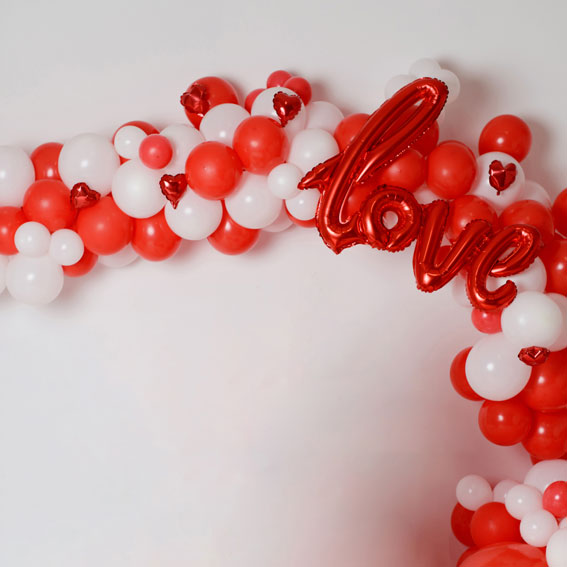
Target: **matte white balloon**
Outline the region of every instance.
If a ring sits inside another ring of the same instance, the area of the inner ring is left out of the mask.
[[[76,263],[82,258],[84,251],[84,245],[82,239],[75,231],[67,229],[61,229],[54,232],[51,236],[51,241],[49,247],[49,255],[59,264],[63,266],[68,266]]]
[[[416,77],[407,73],[402,75],[397,75],[388,80],[385,86],[384,94],[386,99],[390,99],[397,91],[414,81]]]
[[[226,103],[212,107],[204,116],[200,125],[200,130],[206,141],[217,141],[229,146],[233,145],[232,144],[234,133],[241,122],[250,116],[249,112],[240,105],[231,103]]]
[[[6,286],[6,273],[7,267],[9,260],[8,256],[0,255],[0,294],[2,293]]]
[[[441,66],[439,64],[435,59],[431,58],[421,58],[412,64],[409,70],[409,74],[417,78],[430,77],[436,77],[441,70]]]
[[[304,173],[306,173],[319,164],[325,161],[339,152],[338,144],[335,139],[329,132],[319,129],[307,129],[298,133],[293,140],[291,144],[288,162],[294,164]]]
[[[425,185],[422,185],[414,194],[415,197],[420,204],[429,204],[434,201],[439,199],[439,197]]]
[[[545,460],[533,465],[526,475],[524,480],[524,484],[532,486],[536,488],[542,493],[544,493],[547,487],[554,482],[559,481],[563,481],[567,482],[567,460],[554,459],[556,460]]]
[[[501,481],[496,484],[493,490],[493,501],[496,502],[505,503],[506,496],[511,489],[519,484],[518,482],[511,480],[506,479]]]
[[[441,69],[441,70],[432,75],[431,76],[440,80],[444,82],[447,86],[449,91],[447,100],[447,104],[450,104],[455,101],[458,97],[460,93],[460,82],[457,76],[452,71],[445,69]]]
[[[99,263],[110,268],[122,268],[134,262],[139,257],[130,243],[116,253],[108,255],[100,255],[98,258]]]
[[[274,108],[274,95],[279,92],[283,92],[294,96],[298,95],[290,89],[283,87],[273,87],[266,89],[259,94],[254,101],[251,108],[251,115],[259,115],[268,116],[280,123],[280,120]],[[297,133],[305,128],[307,121],[307,113],[304,105],[301,102],[301,109],[296,116],[285,125],[284,130],[291,140]]]
[[[531,200],[536,201],[542,204],[547,208],[552,208],[552,202],[551,198],[546,190],[538,183],[534,181],[530,180],[526,180],[523,188],[521,194],[521,200]]]
[[[509,280],[513,281],[516,285],[518,293],[526,291],[533,291],[544,292],[547,282],[547,274],[545,266],[540,258],[536,258],[534,262],[525,270],[521,273],[506,277],[496,278],[490,276],[487,280],[487,290],[494,291],[503,285]]]
[[[274,195],[281,199],[289,199],[297,196],[300,192],[297,186],[303,175],[302,171],[296,166],[291,163],[282,163],[271,170],[267,178],[268,187]]]
[[[563,528],[555,532],[549,539],[546,550],[546,558],[548,567],[567,567],[567,527],[563,527]],[[563,519],[562,523],[564,523]]]
[[[278,217],[281,211],[283,201],[277,197],[268,189],[267,180],[267,176],[252,174],[244,171],[239,184],[234,192],[224,201],[228,212],[235,222],[247,228],[258,229],[265,228],[274,222]]]
[[[147,218],[156,214],[164,207],[166,200],[160,189],[159,182],[163,174],[163,170],[157,170],[146,167],[136,158],[121,165],[114,177],[112,183],[112,195],[117,206],[128,215],[134,218]]]
[[[518,348],[510,343],[502,333],[485,336],[476,343],[468,355],[465,368],[467,379],[472,389],[480,396],[488,400],[501,401],[509,399],[520,393],[529,381],[531,368],[518,359]]]
[[[563,322],[562,329],[561,333],[555,343],[549,347],[549,350],[553,352],[559,351],[567,348],[567,297],[559,294],[554,293],[550,293],[546,295],[553,300],[558,306],[561,309]]]
[[[567,528],[567,516],[560,521],[559,526],[560,529]]]
[[[528,514],[542,509],[542,493],[534,487],[523,484],[518,484],[509,490],[505,498],[505,505],[508,512],[512,517],[520,520]]]
[[[553,300],[543,293],[531,291],[519,293],[511,305],[504,309],[502,316],[502,330],[508,341],[517,348],[536,346],[548,348],[554,344],[560,336],[563,328],[563,317],[561,309]]]
[[[321,193],[316,189],[309,189],[300,191],[300,194],[290,199],[286,200],[286,207],[290,214],[295,218],[302,221],[312,220],[315,216]]]
[[[20,207],[23,203],[25,192],[35,179],[35,172],[33,164],[28,155],[20,148],[12,146],[0,146],[0,206],[13,206]]]
[[[139,149],[141,143],[147,135],[141,128],[131,125],[126,125],[118,129],[114,137],[114,147],[119,156],[128,159],[133,159],[138,157]]]
[[[322,129],[332,134],[333,134],[339,123],[344,119],[344,115],[336,105],[326,101],[313,101],[307,106],[308,120],[307,118],[306,128],[311,129]]]
[[[15,231],[14,241],[16,248],[21,254],[32,257],[38,257],[47,254],[50,244],[51,236],[49,231],[43,224],[36,222],[25,222]]]
[[[542,509],[528,514],[523,517],[520,524],[520,534],[526,543],[535,547],[545,547],[553,534],[558,530],[558,526],[557,521],[551,513]]]
[[[14,299],[28,304],[39,305],[50,303],[59,295],[63,287],[64,275],[62,268],[50,256],[32,257],[18,254],[10,258],[6,271],[6,287]]]
[[[284,207],[282,207],[280,213],[275,221],[263,229],[264,231],[273,233],[282,232],[284,231],[294,224],[289,217]]]
[[[468,510],[475,511],[483,505],[492,501],[493,497],[492,488],[486,479],[477,475],[468,475],[460,480],[457,485],[456,492],[457,500],[462,506]]]
[[[200,240],[206,238],[216,230],[221,222],[223,211],[221,202],[216,200],[211,200],[205,199],[196,194],[193,190],[188,189],[179,202],[175,210],[169,201],[165,208],[165,217],[168,224],[172,231],[182,238],[188,240]]]
[[[520,199],[525,181],[525,176],[522,167],[519,162],[512,157],[502,152],[490,152],[477,157],[477,172],[470,193],[485,200],[491,204],[498,213],[508,206]],[[489,175],[490,165],[494,161],[500,161],[504,167],[513,163],[516,167],[516,177],[513,183],[499,194],[497,190],[490,185],[490,179]]]
[[[59,157],[58,168],[62,181],[71,189],[76,183],[83,182],[87,184],[89,188],[98,192],[103,196],[110,193],[113,177],[120,165],[120,160],[111,141],[101,135],[90,133],[86,133],[74,137],[64,144]]]
[[[161,135],[165,136],[171,143],[173,151],[173,158],[163,171],[168,174],[174,175],[185,172],[185,163],[190,152],[199,144],[206,141],[200,131],[190,125],[180,124],[174,124],[168,126],[161,131]]]

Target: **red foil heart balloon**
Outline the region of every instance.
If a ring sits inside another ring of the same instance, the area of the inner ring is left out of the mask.
[[[502,192],[510,187],[515,181],[517,173],[517,169],[515,164],[511,163],[504,166],[501,161],[495,160],[490,163],[489,170],[489,181],[491,186],[496,189],[498,195]]]
[[[187,190],[187,181],[185,175],[180,173],[176,175],[163,175],[159,183],[162,193],[172,205],[174,209],[176,209],[180,200]]]
[[[275,94],[273,98],[273,106],[280,120],[282,127],[284,127],[287,123],[295,118],[301,109],[302,104],[301,99],[298,95],[293,95],[280,91]]]
[[[74,185],[70,193],[70,199],[73,207],[77,209],[83,209],[92,206],[101,198],[101,194],[95,190],[92,190],[85,182],[81,182]]]
[[[207,87],[198,83],[194,83],[181,95],[180,100],[181,103],[187,111],[202,116],[209,110],[210,105]]]
[[[550,355],[550,351],[546,348],[534,346],[525,348],[520,351],[518,358],[528,366],[536,366],[545,363]]]

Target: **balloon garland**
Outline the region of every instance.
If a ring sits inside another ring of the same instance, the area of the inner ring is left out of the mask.
[[[457,98],[460,88],[456,75],[425,58],[386,84],[386,102],[372,114],[346,115],[328,101],[313,101],[309,81],[281,70],[270,74],[265,88],[253,90],[241,106],[233,86],[216,76],[194,81],[179,98],[189,123],[169,125],[160,131],[144,120],[120,125],[110,140],[97,134],[81,134],[62,144],[51,142],[37,147],[29,156],[20,148],[0,147],[0,293],[5,287],[13,298],[31,304],[48,304],[60,294],[66,277],[84,276],[98,263],[111,267],[125,266],[139,257],[158,262],[173,256],[183,240],[205,240],[224,254],[241,254],[253,247],[261,231],[282,232],[293,224],[317,228],[325,244],[336,253],[359,243],[395,253],[415,243],[413,267],[418,289],[429,293],[451,284],[456,299],[471,310],[472,324],[484,335],[475,345],[456,354],[449,373],[455,390],[466,399],[481,402],[479,426],[486,439],[503,447],[522,443],[535,463],[521,483],[505,479],[493,487],[483,478],[472,474],[459,481],[451,523],[455,537],[469,548],[457,563],[465,567],[514,566],[567,567],[567,188],[553,201],[539,184],[526,178],[521,163],[531,147],[530,127],[517,116],[501,115],[486,124],[479,138],[478,157],[461,141],[438,141],[444,106]]]

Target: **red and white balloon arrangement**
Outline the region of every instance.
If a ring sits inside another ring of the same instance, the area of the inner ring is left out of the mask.
[[[456,298],[471,310],[472,323],[485,336],[455,357],[449,374],[456,391],[467,399],[482,402],[478,420],[482,433],[499,446],[522,443],[536,463],[521,484],[504,480],[493,488],[482,478],[471,474],[459,483],[452,524],[456,537],[470,548],[458,563],[466,567],[501,565],[567,567],[567,238],[567,188],[553,202],[540,184],[526,179],[521,163],[531,147],[531,133],[525,121],[507,114],[492,119],[480,133],[478,156],[461,141],[439,141],[438,118],[461,90],[457,76],[426,58],[386,84],[386,101],[375,113],[344,116],[336,106],[326,101],[311,101],[311,87],[306,79],[278,70],[268,77],[266,88],[252,91],[241,106],[234,88],[220,77],[206,77],[193,82],[180,98],[189,123],[169,125],[160,131],[147,122],[135,121],[120,126],[111,138],[83,133],[62,144],[52,142],[37,147],[30,156],[18,148],[0,146],[0,292],[6,287],[14,299],[33,304],[50,303],[61,293],[65,278],[86,275],[97,263],[120,268],[139,257],[157,262],[173,256],[183,240],[206,240],[224,254],[243,254],[255,244],[261,231],[281,232],[293,224],[317,228],[325,244],[337,253],[357,243],[396,253],[415,242],[413,267],[419,289],[430,292],[450,283]]]

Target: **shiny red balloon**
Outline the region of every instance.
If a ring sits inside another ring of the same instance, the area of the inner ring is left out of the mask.
[[[289,80],[292,76],[290,73],[284,70],[276,70],[268,76],[266,84],[267,88],[283,86],[287,80]]]
[[[498,229],[498,215],[488,202],[474,195],[465,195],[455,199],[451,202],[446,234],[451,241],[455,240],[468,224],[475,220],[483,220],[489,223],[493,230]]]
[[[531,374],[530,380],[520,395],[522,400],[526,405],[534,410],[541,411],[551,411],[561,409],[567,407],[567,348],[561,351],[552,352],[544,363],[533,367]]]
[[[53,142],[49,142],[39,146],[31,153],[30,158],[34,166],[36,180],[45,179],[60,179],[58,168],[59,155],[62,148],[62,144]]]
[[[208,238],[209,243],[217,250],[228,255],[237,255],[245,252],[252,248],[259,238],[260,230],[245,228],[238,224],[231,218],[223,204],[223,216],[219,226]]]
[[[541,250],[540,256],[546,268],[547,276],[547,282],[546,291],[550,293],[552,292],[567,296],[567,239],[560,239],[556,238]]]
[[[77,213],[71,202],[70,191],[61,180],[54,179],[43,179],[33,182],[25,193],[24,199],[23,210],[25,215],[28,220],[38,222],[46,226],[50,232],[69,227],[74,223]]]
[[[503,446],[510,446],[522,442],[527,436],[531,429],[533,420],[531,410],[523,403],[516,398],[503,401],[485,401],[480,409],[478,418],[480,429],[484,436],[490,441],[495,444]]]
[[[522,542],[523,540],[520,534],[520,521],[514,518],[508,513],[504,504],[499,502],[490,502],[482,506],[475,511],[471,521],[471,535],[477,547],[483,547],[498,543]]]
[[[478,550],[478,548],[474,547],[472,547],[465,550],[458,559],[456,565],[456,567],[461,567],[465,560],[475,554]]]
[[[543,508],[553,514],[557,518],[562,518],[567,517],[567,482],[563,481],[556,481],[549,485],[544,491],[542,501]]]
[[[463,143],[456,141],[446,141],[438,145],[430,154],[428,160],[427,185],[436,195],[444,199],[453,199],[465,195],[471,188],[476,175],[476,159],[472,151]]]
[[[104,196],[92,206],[87,208],[81,209],[78,215],[76,225],[78,233],[81,237],[86,248],[98,255],[108,255],[116,253],[126,246],[132,239],[134,224],[133,220],[118,208],[111,196]]]
[[[457,503],[453,510],[451,517],[451,526],[453,533],[459,542],[468,547],[474,546],[474,542],[472,538],[470,526],[474,512],[466,509],[461,504]]]
[[[522,543],[505,543],[491,546],[479,550],[467,558],[461,565],[461,567],[547,567],[545,554],[541,549]]]
[[[552,241],[555,232],[553,218],[550,210],[540,203],[532,200],[521,200],[510,205],[500,214],[500,226],[508,226],[516,224],[532,226],[538,230],[545,244]]]
[[[264,89],[260,88],[252,90],[247,96],[246,96],[244,105],[245,109],[249,112],[251,112],[251,109],[254,102],[257,97]]]
[[[556,198],[552,208],[552,213],[555,226],[556,230],[565,237],[567,237],[567,189],[565,189]]]
[[[458,394],[464,398],[473,401],[480,401],[483,399],[473,391],[467,379],[465,369],[467,357],[471,350],[471,347],[464,349],[457,354],[452,362],[450,369],[450,377],[453,387]]]
[[[530,149],[532,137],[530,129],[526,122],[514,115],[501,115],[490,120],[482,130],[479,140],[479,153],[482,154],[490,152],[502,152],[512,156],[518,161],[522,161],[527,155]]]
[[[301,97],[304,105],[306,105],[310,102],[312,95],[312,91],[310,83],[302,77],[296,76],[292,76],[284,82],[283,86],[291,90]]]
[[[68,266],[61,266],[66,276],[71,277],[80,277],[87,274],[93,269],[97,262],[98,256],[86,248],[85,249],[83,255],[80,260],[76,263],[72,265]]]
[[[471,319],[476,329],[485,334],[495,334],[502,331],[501,319],[502,315],[502,310],[484,311],[474,308],[471,313]]]
[[[6,206],[0,208],[0,254],[5,255],[12,255],[17,253],[17,249],[14,242],[15,233],[21,224],[25,223],[27,219],[22,209],[18,207]]]
[[[376,183],[380,185],[388,185],[403,188],[408,190],[414,192],[422,185],[425,180],[426,172],[426,163],[424,158],[419,152],[412,148],[408,148],[403,154],[379,172],[376,177]]]
[[[151,134],[142,140],[139,149],[139,157],[142,163],[147,167],[153,169],[161,169],[168,165],[173,156],[173,149],[171,143],[168,138],[159,134]]]
[[[533,426],[531,432],[523,441],[523,445],[530,455],[540,459],[557,459],[562,457],[567,451],[567,409],[551,412],[535,412]]]
[[[339,123],[334,132],[334,136],[338,144],[340,151],[343,151],[346,147],[358,134],[370,116],[365,113],[358,113],[347,116]]]
[[[176,234],[172,232],[166,221],[163,209],[152,217],[134,220],[134,230],[131,243],[133,248],[142,258],[152,261],[162,261],[172,256],[178,250],[181,243],[181,238]]]

